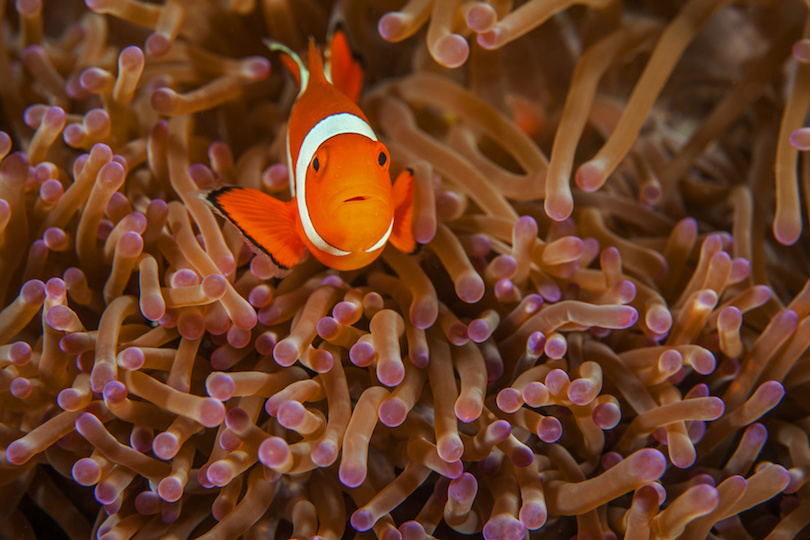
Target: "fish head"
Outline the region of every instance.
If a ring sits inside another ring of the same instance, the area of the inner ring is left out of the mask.
[[[392,184],[389,171],[390,155],[384,144],[359,134],[347,133],[335,136],[322,143],[314,155],[307,169],[306,190],[306,199],[311,221],[318,234],[333,247],[356,255],[375,254],[369,261],[376,257],[384,246],[391,231],[394,214],[394,206],[392,198]]]

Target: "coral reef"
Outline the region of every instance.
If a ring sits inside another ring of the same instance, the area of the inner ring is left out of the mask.
[[[304,539],[543,538],[790,538],[810,536],[810,250],[802,224],[810,199],[810,129],[804,127],[810,102],[810,3],[793,0],[730,2],[719,0],[343,0],[336,5],[328,0],[4,0],[0,2],[0,450],[0,536],[17,539],[286,538]],[[422,249],[410,256],[388,246],[380,258],[364,269],[339,273],[310,258],[281,277],[266,256],[252,253],[235,228],[214,215],[199,193],[224,184],[240,184],[288,199],[284,133],[296,86],[261,40],[270,37],[300,51],[310,35],[322,43],[334,18],[341,17],[368,73],[362,107],[391,153],[393,174],[410,167],[415,175],[413,232]]]

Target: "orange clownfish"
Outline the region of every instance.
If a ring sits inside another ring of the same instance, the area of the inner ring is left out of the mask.
[[[350,270],[362,267],[376,259],[389,241],[398,249],[409,254],[417,247],[411,231],[413,195],[413,176],[407,169],[392,183],[389,171],[390,155],[385,145],[378,140],[366,117],[355,103],[361,93],[363,72],[360,62],[353,57],[345,35],[338,27],[330,40],[325,63],[313,40],[309,42],[307,69],[299,57],[286,46],[273,42],[266,42],[270,49],[280,53],[283,62],[299,84],[299,92],[290,114],[287,131],[287,158],[292,200],[285,203],[261,191],[237,186],[227,186],[205,194],[205,199],[224,217],[236,226],[255,251],[266,254],[282,269],[291,268],[301,260],[307,250],[325,265],[338,270]]]

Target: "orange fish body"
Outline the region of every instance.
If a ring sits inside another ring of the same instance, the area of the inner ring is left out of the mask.
[[[366,117],[352,99],[336,85],[340,85],[357,100],[361,88],[362,72],[358,62],[353,63],[354,75],[341,73],[332,84],[331,66],[352,67],[352,61],[346,59],[350,51],[344,34],[338,30],[331,41],[326,74],[321,56],[313,40],[308,45],[308,70],[292,51],[277,43],[269,44],[272,49],[281,52],[283,61],[299,83],[300,91],[291,111],[287,133],[287,155],[292,201],[284,203],[265,193],[248,188],[227,186],[208,193],[205,198],[217,211],[236,226],[255,250],[266,253],[282,270],[296,265],[307,250],[325,265],[340,270],[359,269],[376,259],[389,241],[402,251],[411,252],[417,247],[410,230],[412,207],[412,176],[409,171],[403,172],[392,185],[389,170],[390,156],[386,147],[377,138]]]

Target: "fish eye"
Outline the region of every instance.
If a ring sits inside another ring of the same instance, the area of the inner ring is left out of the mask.
[[[319,161],[317,156],[313,159],[312,165],[315,172],[318,172],[320,166]]]
[[[378,158],[378,163],[380,166],[384,166],[387,160],[387,158],[384,152],[381,151]]]

